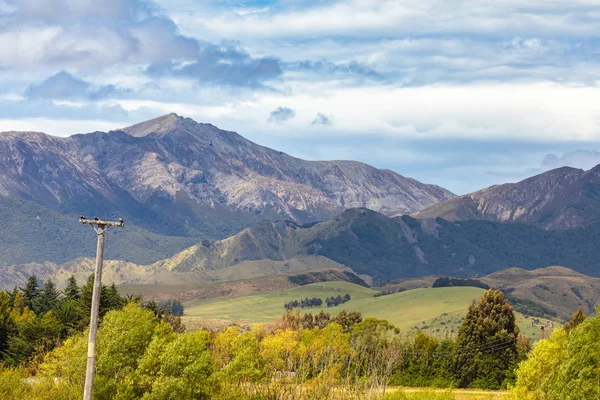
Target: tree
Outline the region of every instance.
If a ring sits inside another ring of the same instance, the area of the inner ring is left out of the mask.
[[[516,373],[517,378],[516,384],[511,393],[511,399],[528,400],[546,399],[548,392],[552,383],[557,381],[557,376],[560,366],[567,358],[567,336],[564,329],[556,329],[551,335],[549,339],[537,342],[533,349],[528,355],[528,359],[521,363]]]
[[[73,300],[78,300],[80,296],[80,290],[77,284],[76,278],[72,274],[67,281],[66,287],[63,291],[64,296],[66,299]]]
[[[22,294],[23,292],[23,297],[24,305],[33,311],[37,313],[37,309],[36,308],[37,304],[37,300],[40,293],[37,277],[34,275],[29,276],[29,277],[25,288],[21,288]]]
[[[3,353],[7,350],[9,337],[13,334],[16,329],[15,323],[11,317],[11,313],[10,300],[9,295],[2,291],[0,291],[0,358]]]
[[[566,323],[564,327],[567,332],[569,332],[574,329],[582,323],[586,318],[586,316],[582,309],[581,305],[576,312],[572,315],[570,321]]]
[[[103,284],[101,286],[101,291],[99,309],[99,317],[103,318],[106,313],[112,310],[122,309],[125,304],[125,300],[118,294],[118,290],[114,284],[109,287]],[[94,283],[94,276],[92,273],[89,277],[86,283],[81,288],[79,302],[81,309],[81,313],[82,317],[81,322],[81,329],[89,325],[89,321]]]
[[[330,322],[331,318],[330,314],[323,311],[322,310],[319,314],[315,315],[314,322],[317,327],[321,329],[323,329]]]
[[[43,314],[55,308],[57,305],[60,295],[55,285],[51,279],[47,279],[42,290],[40,292],[37,298],[36,303],[36,309],[39,314]]]
[[[16,297],[19,292],[19,289],[16,285],[10,293],[9,291],[9,305],[12,309]]]
[[[500,290],[487,290],[478,304],[473,303],[470,307],[458,334],[454,351],[454,368],[460,387],[474,387],[490,389],[497,389],[506,385],[512,377],[512,371],[518,361],[517,352],[517,339],[519,331],[515,321],[515,313]]]
[[[362,320],[361,312],[356,311],[352,311],[348,312],[344,310],[342,310],[337,317],[334,318],[333,321],[340,325],[345,333],[350,332],[352,328],[355,324],[359,324]]]

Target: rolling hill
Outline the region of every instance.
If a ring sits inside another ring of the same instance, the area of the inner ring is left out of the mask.
[[[211,299],[192,301],[185,304],[185,319],[194,325],[203,322],[207,324],[232,323],[243,324],[266,323],[276,321],[285,311],[283,305],[287,302],[298,299],[315,297],[324,299],[331,296],[350,294],[352,300],[336,307],[318,307],[300,310],[304,313],[309,312],[314,314],[324,311],[336,316],[342,310],[361,312],[363,316],[385,319],[403,331],[422,330],[440,337],[457,333],[463,318],[473,300],[477,300],[484,293],[483,289],[466,287],[456,288],[416,289],[381,297],[372,297],[377,291],[346,282],[328,282],[312,284],[288,290],[221,299]],[[539,337],[540,331],[531,319],[518,314],[518,322],[522,330],[531,337]]]
[[[524,180],[520,182],[498,185],[439,203],[413,214],[416,218],[427,219],[440,217],[450,221],[483,220],[501,222],[516,222],[529,224],[546,229],[557,230],[588,226],[600,222],[600,165],[588,171],[568,167],[558,168]]]

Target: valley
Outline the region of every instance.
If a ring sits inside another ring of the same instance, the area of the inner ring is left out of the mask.
[[[365,317],[384,319],[399,329],[405,334],[416,331],[423,331],[440,338],[455,336],[471,303],[482,295],[485,290],[469,287],[416,289],[379,297],[373,297],[378,291],[346,282],[322,282],[286,290],[240,296],[188,301],[184,303],[185,307],[184,323],[197,327],[227,326],[232,323],[247,326],[258,323],[268,324],[280,319],[285,312],[284,303],[292,300],[317,297],[324,300],[326,297],[350,294],[352,299],[347,303],[334,307],[325,306],[300,309],[301,314],[310,313],[315,315],[322,311],[329,313],[334,316],[343,310],[350,311],[358,311]],[[517,313],[519,326],[524,334],[533,339],[539,338],[541,334],[540,325],[545,324],[555,325],[545,318],[526,318],[522,313]],[[122,287],[125,293],[132,288]]]

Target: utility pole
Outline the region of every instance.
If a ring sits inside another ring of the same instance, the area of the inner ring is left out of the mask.
[[[104,256],[104,252],[105,230],[112,226],[123,227],[124,223],[122,218],[117,222],[104,221],[97,217],[92,220],[87,220],[85,216],[81,216],[79,222],[83,224],[88,224],[92,226],[97,234],[98,238],[97,245],[96,264],[92,299],[90,325],[88,345],[86,373],[84,391],[84,400],[92,400],[93,382],[95,370],[96,348],[96,340],[99,316],[99,306],[101,293],[103,260]]]

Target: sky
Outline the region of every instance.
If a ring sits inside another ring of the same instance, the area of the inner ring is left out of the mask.
[[[588,169],[600,162],[600,0],[503,0],[489,1],[461,0],[327,0],[0,0],[0,131],[33,130],[60,136],[123,127],[171,112],[236,132],[256,142],[304,159],[354,159],[397,172],[463,194],[495,184],[515,181],[564,165]]]

